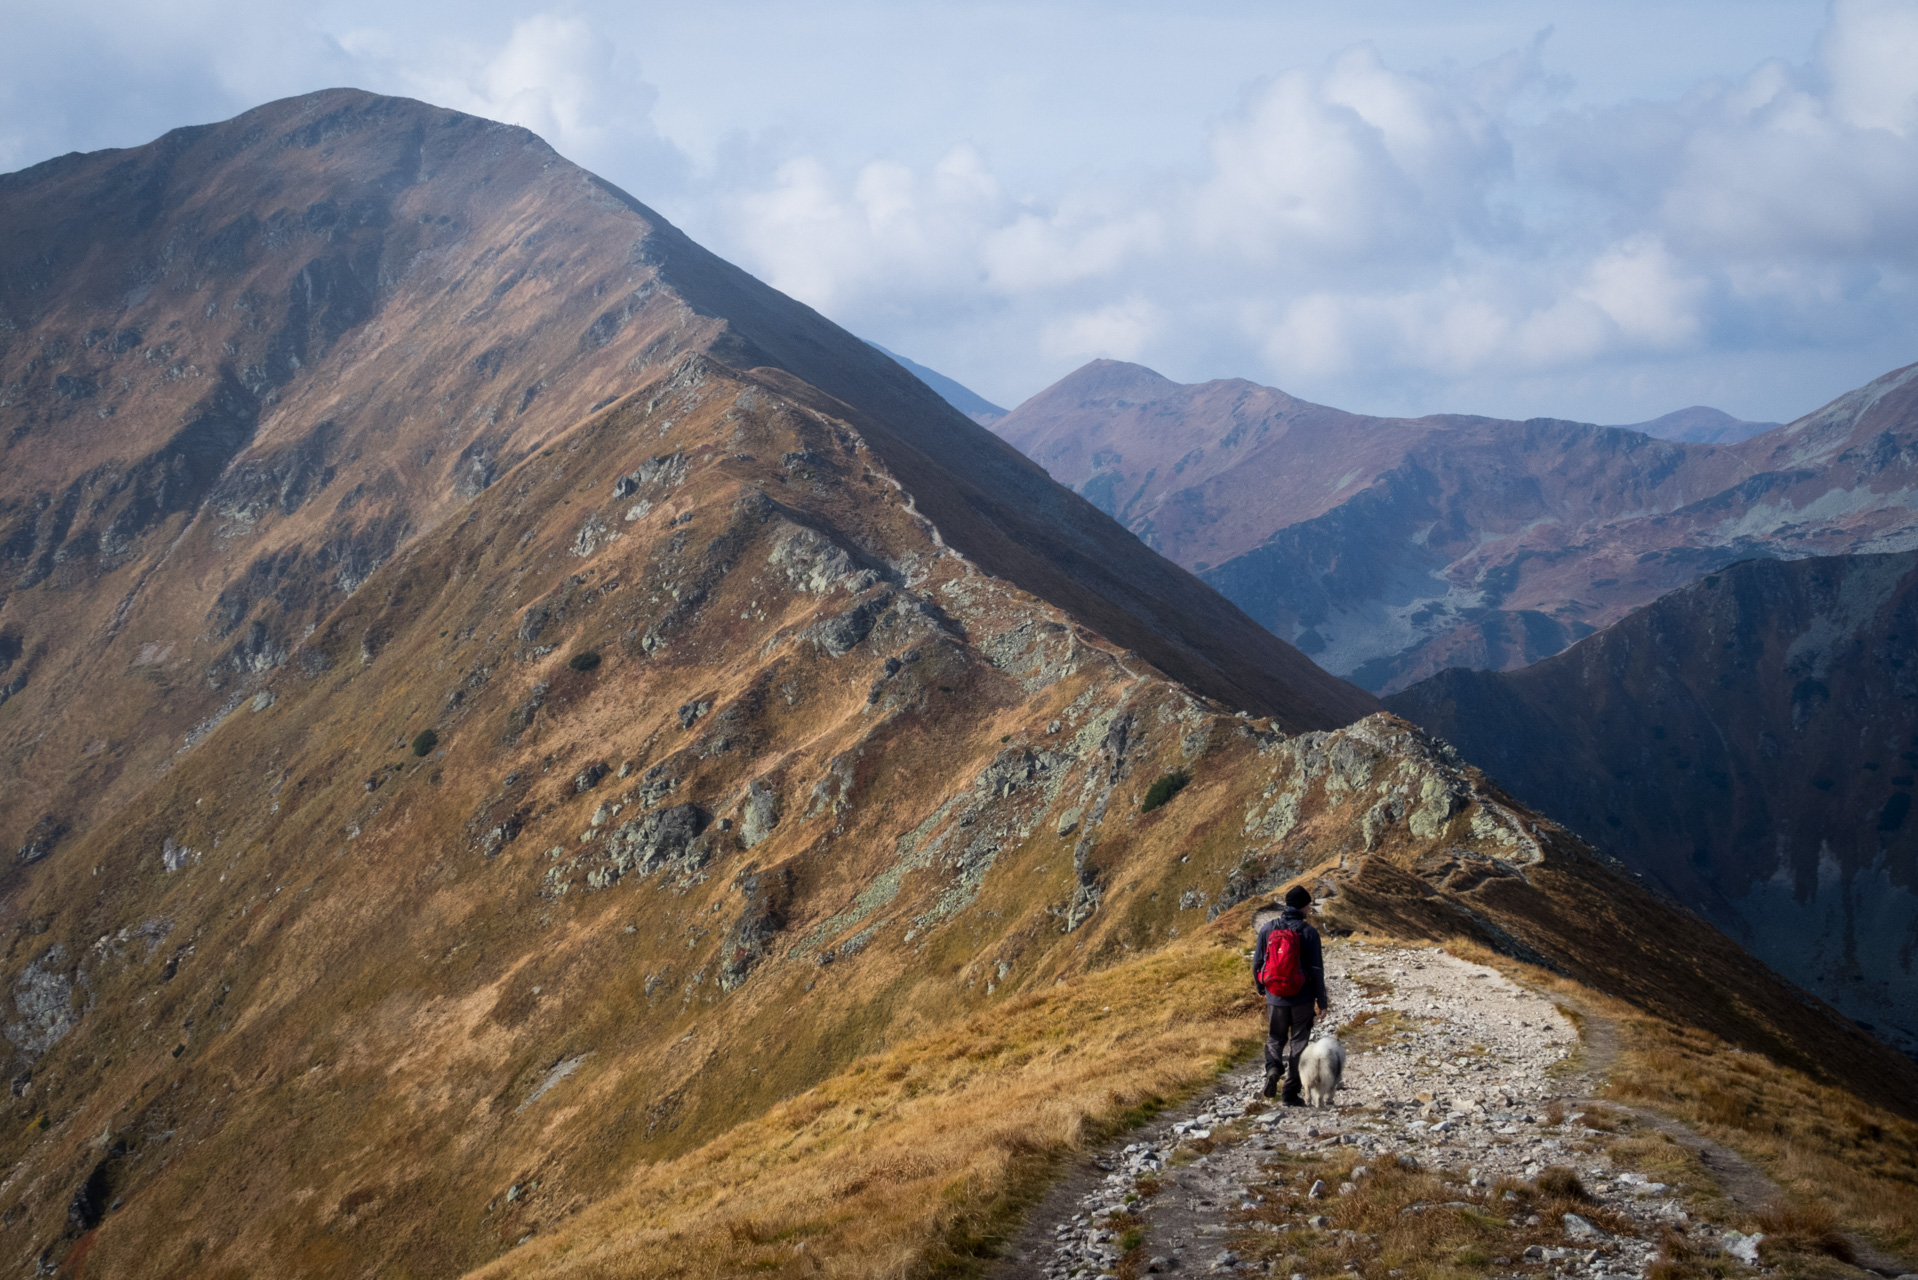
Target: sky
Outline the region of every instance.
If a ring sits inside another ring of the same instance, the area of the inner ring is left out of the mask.
[[[340,84],[411,96],[532,128],[569,158],[616,182],[710,247],[852,330],[1012,406],[1095,357],[1135,360],[1183,382],[1241,376],[1356,412],[1462,412],[1629,423],[1702,402],[1754,420],[1788,420],[1918,356],[1918,0],[1606,0],[1430,0],[938,3],[898,0],[510,3],[341,0],[292,6],[250,0],[96,0],[84,6],[0,0],[0,172],[75,150],[140,144],[175,126],[221,119],[275,98]]]

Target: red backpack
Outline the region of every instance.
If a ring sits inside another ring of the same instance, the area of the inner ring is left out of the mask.
[[[1276,925],[1267,935],[1263,966],[1258,976],[1259,984],[1267,994],[1282,997],[1296,996],[1305,986],[1305,975],[1302,962],[1302,939],[1299,932],[1284,925]]]

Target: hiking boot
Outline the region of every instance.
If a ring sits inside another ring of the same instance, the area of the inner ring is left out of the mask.
[[[1280,1077],[1279,1073],[1269,1071],[1265,1074],[1262,1092],[1262,1096],[1269,1099],[1275,1097],[1278,1091]]]
[[[1282,1106],[1287,1107],[1303,1107],[1306,1105],[1302,1095],[1294,1094],[1287,1094],[1282,1099]]]

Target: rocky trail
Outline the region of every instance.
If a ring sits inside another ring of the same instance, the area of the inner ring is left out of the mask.
[[[1238,1274],[1399,1280],[1444,1273],[1644,1280],[1665,1243],[1754,1275],[1767,1268],[1758,1237],[1725,1228],[1721,1219],[1762,1207],[1778,1191],[1755,1165],[1666,1118],[1593,1098],[1617,1056],[1615,1029],[1592,1011],[1576,1010],[1579,1026],[1549,999],[1489,969],[1434,950],[1341,943],[1325,949],[1332,1016],[1349,1053],[1342,1087],[1334,1108],[1282,1108],[1260,1097],[1261,1064],[1257,1058],[1223,1075],[1210,1091],[1095,1153],[1056,1185],[1006,1250],[995,1273],[999,1280],[1130,1280],[1146,1274]],[[1854,1240],[1858,1261],[1879,1274],[1917,1280],[1891,1259]]]

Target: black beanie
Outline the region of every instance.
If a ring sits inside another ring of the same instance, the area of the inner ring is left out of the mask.
[[[1311,893],[1302,886],[1295,886],[1285,894],[1285,902],[1288,907],[1302,910],[1310,905],[1312,901]]]

